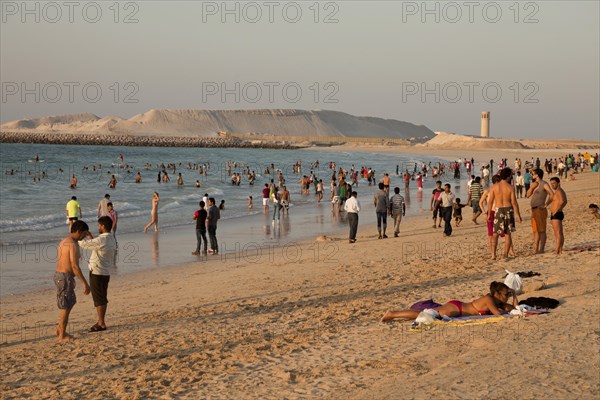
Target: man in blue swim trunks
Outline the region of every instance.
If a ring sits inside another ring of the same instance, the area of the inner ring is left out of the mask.
[[[83,294],[87,296],[90,292],[90,287],[82,273],[79,266],[80,252],[78,241],[84,238],[88,234],[89,228],[85,222],[77,220],[71,226],[70,236],[62,240],[58,247],[58,258],[56,271],[53,279],[57,289],[57,305],[60,311],[59,318],[59,323],[56,331],[59,342],[66,342],[74,340],[74,337],[70,335],[66,332],[70,312],[76,303],[75,286],[75,276],[80,280],[83,285]]]

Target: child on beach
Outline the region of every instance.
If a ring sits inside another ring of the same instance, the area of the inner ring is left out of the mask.
[[[248,210],[253,209],[253,202],[251,194],[249,197],[248,195]]]
[[[458,227],[462,221],[462,208],[467,206],[465,205],[467,204],[461,204],[461,200],[460,198],[456,198],[454,203],[453,206],[455,222],[455,226]]]

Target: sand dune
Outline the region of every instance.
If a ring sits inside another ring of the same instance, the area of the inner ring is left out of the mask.
[[[445,132],[435,132],[435,137],[422,144],[417,144],[416,147],[420,147],[436,149],[508,149],[512,150],[533,149],[591,149],[598,148],[599,142],[589,142],[578,140],[553,140],[531,139],[486,138]]]
[[[101,118],[92,114],[82,114],[18,120],[0,125],[0,130],[7,132],[11,131],[38,132],[111,134],[177,136],[214,136],[220,131],[239,133],[265,133],[279,135],[341,137],[381,137],[407,139],[414,138],[426,140],[434,136],[433,132],[424,126],[396,120],[370,117],[359,117],[341,112],[321,110],[314,111],[273,109],[255,110],[185,110],[154,109],[127,119],[115,116],[108,116]]]

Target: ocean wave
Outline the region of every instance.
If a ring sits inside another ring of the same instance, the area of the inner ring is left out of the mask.
[[[174,200],[179,201],[199,201],[202,199],[203,193],[193,193],[195,194],[190,194],[182,196],[177,196],[173,197]]]

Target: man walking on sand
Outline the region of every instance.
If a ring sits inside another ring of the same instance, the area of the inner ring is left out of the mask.
[[[550,180],[550,185],[554,192],[554,196],[550,205],[551,213],[551,221],[556,241],[556,248],[555,255],[561,255],[564,242],[563,226],[562,223],[564,217],[563,209],[567,204],[567,198],[566,194],[562,188],[558,177],[552,177]]]
[[[349,224],[349,243],[355,243],[358,223],[358,214],[360,211],[360,204],[357,198],[357,192],[353,191],[350,198],[348,199],[344,205],[344,208],[347,213]]]
[[[399,237],[400,225],[402,218],[405,214],[406,208],[404,198],[400,194],[400,188],[395,186],[394,191],[394,195],[390,198],[389,213],[393,217],[394,223],[394,237]]]
[[[548,213],[547,207],[552,201],[553,197],[553,193],[549,184],[543,180],[543,171],[537,168],[532,171],[533,182],[526,195],[527,198],[531,198],[531,213],[532,227],[534,238],[533,250],[534,254],[544,253],[546,240],[546,232]]]
[[[452,228],[451,223],[452,218],[453,204],[455,200],[455,195],[451,192],[451,188],[450,184],[444,184],[444,192],[441,193],[439,197],[440,206],[442,211],[441,212],[445,223],[444,230],[444,236],[450,236],[452,232]]]
[[[489,219],[492,208],[495,212],[493,223],[493,238],[491,248],[492,260],[496,260],[496,251],[499,235],[505,234],[505,240],[503,256],[504,260],[508,260],[509,253],[512,243],[511,233],[515,230],[515,222],[514,215],[517,214],[520,223],[522,223],[520,212],[516,198],[514,187],[508,181],[512,174],[511,168],[505,168],[500,171],[500,181],[491,187],[487,199],[488,209],[486,213],[486,219]]]
[[[483,192],[483,190],[480,181],[481,181],[480,177],[476,177],[472,183],[469,191],[469,195],[466,203],[471,205],[473,214],[472,221],[476,224],[478,224],[477,219],[482,213],[482,211],[479,205],[479,201]]]
[[[88,266],[90,271],[89,275],[89,279],[93,301],[97,311],[98,319],[97,323],[90,328],[88,332],[97,332],[106,330],[105,317],[108,303],[107,294],[108,286],[110,278],[110,272],[115,266],[115,262],[116,242],[114,237],[111,233],[113,222],[109,216],[103,216],[98,219],[98,224],[99,236],[94,238],[92,234],[88,231],[85,239],[79,241],[78,243],[81,248],[92,251]]]
[[[378,185],[379,189],[374,195],[374,203],[377,219],[378,239],[383,239],[387,238],[386,232],[387,222],[387,215],[389,207],[389,202],[388,193],[384,189],[384,185],[381,181]]]
[[[54,277],[54,281],[57,291],[57,305],[60,311],[59,318],[59,322],[56,331],[59,342],[66,342],[74,340],[74,337],[67,333],[67,326],[71,310],[76,303],[75,286],[75,276],[79,279],[83,285],[83,294],[87,296],[90,292],[90,287],[82,273],[79,266],[80,252],[78,241],[82,239],[87,235],[89,228],[85,222],[81,221],[74,221],[71,227],[70,234],[67,238],[62,240],[57,249],[57,267]]]

